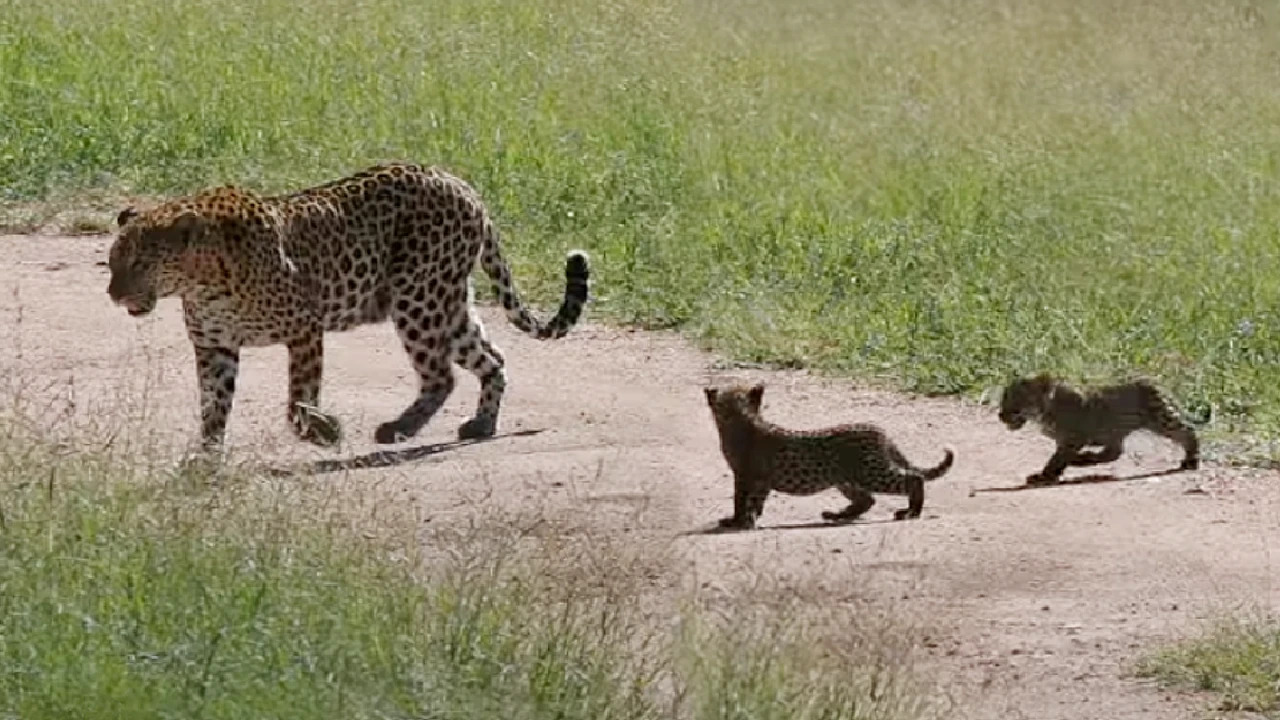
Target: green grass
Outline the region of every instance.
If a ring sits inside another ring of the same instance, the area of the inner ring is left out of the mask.
[[[1280,225],[1280,76],[1276,6],[1246,0],[1168,0],[1161,3],[845,0],[611,0],[280,1],[4,0],[0,21],[0,201],[19,204],[80,191],[167,194],[227,180],[273,191],[324,180],[380,159],[402,157],[449,166],[477,184],[500,217],[522,286],[540,302],[554,299],[563,251],[578,245],[593,251],[599,284],[595,316],[685,331],[740,360],[810,365],[921,393],[978,393],[1018,373],[1046,370],[1086,382],[1146,373],[1166,384],[1193,416],[1212,408],[1221,428],[1271,437],[1280,426],[1277,229]]]
[[[334,496],[331,483],[308,484],[303,477],[274,483],[245,472],[215,477],[173,470],[137,457],[115,457],[49,444],[26,427],[0,417],[0,719],[109,718],[451,719],[488,718],[581,720],[912,720],[934,716],[934,702],[906,664],[908,645],[855,618],[840,619],[838,634],[804,613],[711,611],[695,597],[669,612],[638,577],[669,573],[657,555],[627,554],[606,538],[585,536],[552,517],[536,517],[540,540],[520,531],[531,519],[501,517],[500,509],[486,509],[487,521],[428,532],[379,507],[376,520],[359,508],[377,500]],[[785,643],[777,643],[770,627],[786,629]]]
[[[1264,713],[1268,717],[1280,718],[1280,623],[1276,618],[1252,615],[1226,618],[1216,622],[1201,635],[1152,654],[1142,661],[1138,669],[1140,675],[1158,680],[1166,686],[1213,693],[1221,697],[1220,709]]]

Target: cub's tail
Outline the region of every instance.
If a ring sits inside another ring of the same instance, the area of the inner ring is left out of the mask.
[[[954,454],[951,447],[944,448],[945,456],[943,460],[936,466],[931,468],[923,469],[922,472],[926,480],[933,480],[945,474],[951,467],[954,461]]]
[[[509,267],[502,253],[498,231],[490,223],[486,223],[485,241],[480,257],[481,266],[494,285],[509,322],[522,331],[538,339],[557,339],[563,337],[578,321],[589,296],[589,264],[586,251],[574,250],[567,255],[565,266],[566,285],[562,302],[554,317],[545,323],[537,319],[524,307],[517,293]]]

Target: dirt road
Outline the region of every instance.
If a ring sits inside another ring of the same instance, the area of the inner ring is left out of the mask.
[[[763,576],[839,603],[851,598],[893,606],[929,625],[928,661],[972,718],[1102,719],[1202,717],[1208,699],[1168,695],[1125,675],[1140,648],[1194,629],[1205,616],[1237,602],[1279,605],[1271,543],[1280,538],[1280,483],[1274,472],[1208,467],[1194,473],[1142,476],[1176,466],[1179,450],[1149,437],[1134,437],[1123,460],[1100,469],[1117,480],[1007,492],[1047,458],[1051,443],[1030,430],[1010,434],[997,423],[993,409],[951,401],[906,399],[795,373],[718,371],[716,362],[673,335],[626,332],[586,322],[561,341],[542,343],[519,336],[496,312],[484,311],[490,333],[507,354],[510,382],[498,439],[431,454],[413,448],[450,441],[476,401],[477,383],[461,371],[457,391],[437,419],[386,467],[350,471],[354,482],[391,483],[426,514],[455,512],[460,503],[545,504],[570,508],[607,530],[680,551],[678,573],[724,592],[746,591]],[[163,301],[153,317],[137,322],[107,300],[106,237],[0,237],[0,368],[29,395],[82,417],[97,414],[104,425],[157,428],[161,436],[183,443],[197,432],[193,363],[176,301]],[[925,517],[917,522],[886,522],[903,498],[882,497],[863,522],[840,528],[804,527],[843,501],[833,492],[810,498],[771,497],[756,533],[690,534],[731,510],[731,486],[700,389],[708,379],[727,376],[767,378],[765,413],[783,424],[814,427],[836,419],[880,421],[918,464],[936,464],[946,443],[958,452],[953,470],[928,488]],[[373,428],[398,413],[414,392],[415,382],[389,325],[328,336],[323,404],[344,421],[348,445],[326,453],[295,442],[284,421],[285,355],[282,348],[247,351],[228,439],[233,446],[282,463],[320,462],[323,470],[375,451]]]

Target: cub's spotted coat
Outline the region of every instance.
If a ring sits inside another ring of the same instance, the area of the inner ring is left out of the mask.
[[[945,457],[938,466],[926,470],[912,466],[880,428],[868,423],[848,424],[816,430],[788,430],[764,420],[760,414],[764,384],[705,388],[705,396],[719,433],[722,452],[734,475],[734,515],[718,521],[721,528],[753,528],[771,491],[795,495],[812,495],[830,488],[838,489],[849,501],[849,506],[839,512],[823,511],[822,518],[831,522],[850,523],[875,505],[874,492],[908,496],[908,507],[895,511],[895,519],[919,518],[924,504],[924,482],[942,476],[951,466],[955,457],[950,448],[945,448]]]
[[[1121,457],[1124,439],[1135,431],[1146,430],[1170,439],[1183,447],[1185,454],[1179,470],[1195,470],[1199,464],[1199,445],[1195,431],[1182,420],[1157,388],[1144,380],[1106,386],[1082,392],[1046,374],[1016,379],[1003,390],[998,418],[1011,430],[1018,430],[1029,420],[1036,421],[1043,433],[1055,441],[1056,450],[1042,470],[1025,479],[1029,485],[1058,483],[1067,466],[1089,466],[1111,462]],[[1100,452],[1083,451],[1088,446],[1099,446]]]

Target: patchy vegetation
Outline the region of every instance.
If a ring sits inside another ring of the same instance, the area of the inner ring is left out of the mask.
[[[1220,619],[1198,636],[1150,655],[1139,664],[1139,675],[1155,678],[1167,686],[1188,690],[1211,692],[1221,696],[1220,709],[1266,713],[1268,717],[1280,717],[1280,624],[1274,616],[1242,615]]]
[[[1280,210],[1274,175],[1280,144],[1280,71],[1271,60],[1277,17],[1245,0],[1124,5],[1098,0],[908,4],[886,0],[729,3],[443,0],[426,8],[396,0],[286,2],[12,1],[0,22],[0,197],[16,204],[78,189],[155,195],[231,181],[273,191],[318,182],[392,156],[447,165],[478,185],[502,219],[521,276],[535,297],[555,296],[557,262],[566,247],[587,246],[597,260],[601,314],[650,326],[680,327],[740,359],[817,366],[926,393],[977,393],[1018,373],[1045,369],[1079,380],[1104,380],[1141,372],[1165,382],[1195,417],[1213,410],[1220,429],[1249,431],[1265,440],[1280,423],[1280,382],[1276,382],[1280,260],[1272,251]]]
[[[671,719],[787,718],[893,720],[937,717],[934,703],[911,675],[909,643],[861,618],[840,616],[837,636],[821,616],[747,607],[709,608],[695,596],[682,602],[646,587],[645,578],[664,575],[660,556],[637,554],[550,517],[512,518],[493,507],[478,525],[426,531],[380,507],[376,524],[350,509],[363,503],[333,502],[333,484],[267,480],[247,470],[213,476],[140,458],[121,458],[44,442],[25,425],[3,420],[0,429],[0,716],[28,719],[189,717],[386,718],[460,717]]]

